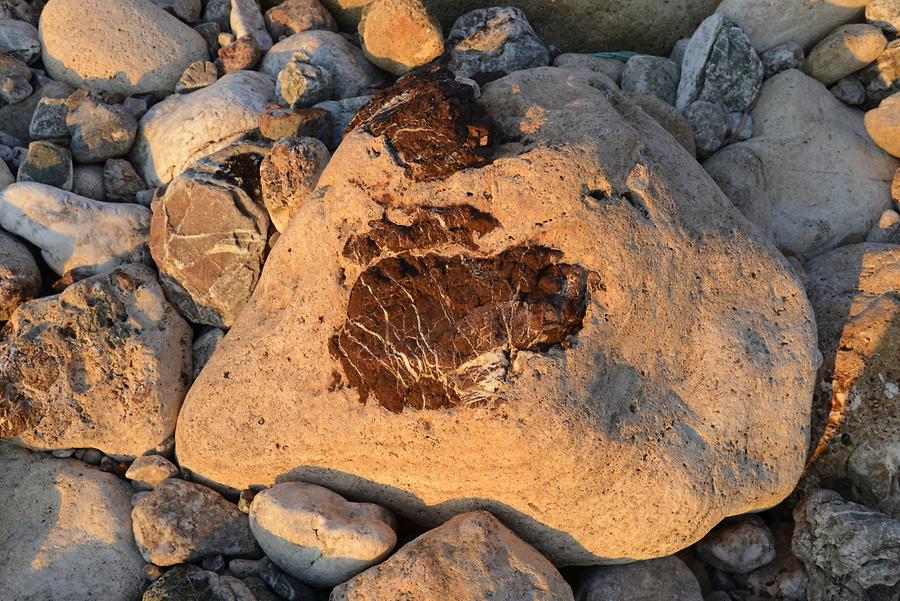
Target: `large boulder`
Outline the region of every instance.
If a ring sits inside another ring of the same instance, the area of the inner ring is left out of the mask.
[[[105,473],[73,459],[58,459],[0,442],[0,548],[0,598],[5,600],[102,601],[132,600],[140,597],[144,562],[135,546],[131,531],[130,487],[113,474]]]
[[[737,23],[747,33],[757,51],[764,51],[783,43],[793,41],[808,49],[837,27],[845,23],[857,20],[861,17],[869,0],[723,0],[716,10]]]
[[[588,52],[629,49],[659,55],[666,55],[678,39],[690,35],[701,21],[715,10],[719,0],[678,0],[667,2],[655,0],[634,0],[627,2],[616,0],[554,0],[517,0],[513,5],[524,10],[539,36],[546,42],[571,52]],[[458,16],[474,9],[498,6],[497,0],[425,0],[426,7],[441,21],[444,31],[449,31]],[[356,29],[362,10],[372,0],[322,0],[345,28]]]
[[[326,486],[354,499],[373,500],[430,525],[472,508],[487,508],[558,564],[576,564],[667,555],[697,540],[725,516],[772,506],[792,491],[804,462],[816,356],[813,316],[801,286],[784,259],[746,222],[693,160],[663,128],[624,98],[603,74],[545,67],[512,74],[482,87],[481,106],[472,103],[472,88],[439,71],[407,78],[361,109],[309,202],[304,202],[273,249],[255,294],[191,390],[180,416],[176,440],[180,464],[209,480],[237,488],[271,483],[285,474]],[[493,148],[480,122],[482,109],[495,121]]]
[[[802,482],[805,487],[826,487],[837,491],[849,499],[871,505],[896,518],[900,518],[900,493],[896,485],[896,474],[900,468],[900,418],[896,410],[900,395],[900,245],[867,243],[842,247],[813,259],[807,267],[809,297],[816,312],[820,348],[824,358],[821,374],[823,384],[816,390],[812,430],[818,443]]]
[[[247,132],[256,128],[262,108],[274,99],[274,80],[261,72],[239,71],[224,76],[213,84],[192,93],[172,96],[155,105],[141,118],[137,136],[131,152],[131,161],[149,187],[166,184],[187,168],[190,163],[225,147]]]
[[[736,206],[786,253],[809,257],[854,240],[862,240],[890,203],[890,182],[900,162],[880,150],[867,136],[862,112],[842,104],[819,82],[796,70],[787,70],[767,81],[752,112],[754,138],[730,145],[707,160],[703,166]]]
[[[24,445],[41,449],[95,448],[111,455],[135,457],[161,446],[174,432],[177,415],[190,381],[192,330],[166,300],[151,268],[134,263],[71,285],[59,295],[35,300],[19,306],[7,324],[0,347],[0,438],[11,438]]]
[[[53,78],[77,87],[87,86],[96,91],[125,95],[140,93],[171,93],[184,70],[193,62],[206,59],[208,55],[207,44],[200,34],[149,0],[94,0],[86,3],[81,0],[49,0],[41,13],[40,28],[44,66]]]
[[[439,527],[420,536],[403,547],[387,561],[366,571],[334,589],[330,601],[392,601],[398,599],[452,599],[456,601],[480,601],[486,599],[530,599],[534,601],[572,601],[572,590],[549,561],[520,539],[491,514],[479,511],[458,516]]]

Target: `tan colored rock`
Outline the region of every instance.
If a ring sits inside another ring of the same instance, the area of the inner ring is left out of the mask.
[[[727,146],[704,162],[704,167],[739,210],[767,234],[786,253],[809,258],[853,240],[862,240],[885,209],[890,207],[890,179],[900,163],[873,144],[866,135],[863,113],[840,102],[819,82],[796,70],[787,70],[767,80],[751,113],[754,135],[751,139]]]
[[[262,271],[269,221],[264,210],[251,200],[245,191],[234,185],[212,179],[205,175],[189,171],[171,183],[155,209],[150,228],[150,252],[160,272],[160,279],[169,296],[182,313],[193,322],[229,328],[237,315],[248,301]]]
[[[74,459],[59,459],[18,448],[6,442],[0,442],[0,503],[4,509],[0,513],[0,598],[11,601],[39,600],[68,601],[120,601],[140,598],[142,588],[142,569],[144,562],[135,546],[131,530],[129,487],[114,475],[102,472]]]
[[[208,49],[201,35],[149,0],[96,0],[86,3],[81,0],[50,0],[42,11],[40,22],[40,36],[43,47],[43,62],[51,77],[78,87],[85,85],[96,91],[125,95],[150,92],[171,93],[181,74],[193,62],[207,58]]]
[[[900,158],[900,92],[884,100],[877,108],[866,113],[865,120],[866,131],[871,139],[881,148],[893,156]]]
[[[893,178],[891,192],[894,202],[897,206],[897,208],[900,208],[900,169],[899,167]]]
[[[335,20],[319,0],[287,0],[269,9],[265,14],[265,21],[271,34],[276,40],[285,37],[307,30],[324,30],[337,31],[337,25]]]
[[[136,262],[149,262],[147,240],[150,221],[150,211],[136,204],[100,202],[47,185],[31,182],[12,184],[0,192],[0,226],[39,247],[44,260],[59,276],[76,269],[80,275],[101,273],[123,263]]]
[[[142,493],[132,511],[134,539],[145,560],[159,566],[167,566],[194,561],[217,555],[236,556],[259,556],[259,549],[249,527],[247,516],[234,505],[213,490],[199,484],[176,479],[166,479],[150,492]]]
[[[502,524],[497,518],[485,511],[477,511],[458,516],[411,541],[385,562],[370,569],[334,589],[331,595],[331,601],[391,601],[399,598],[422,599],[452,599],[456,601],[480,601],[486,599],[532,599],[536,601],[573,601],[572,590],[549,561]]]
[[[587,2],[580,0],[519,0],[513,4],[525,11],[529,21],[543,40],[568,52],[593,52],[605,50],[636,50],[658,55],[666,55],[678,39],[690,35],[701,21],[715,10],[718,0],[679,0],[664,3],[657,0],[633,0],[629,2],[614,0],[594,0]],[[459,16],[474,9],[497,6],[496,0],[426,0],[427,7],[439,20],[447,32]],[[372,0],[322,0],[344,28],[353,29],[358,25],[363,8]]]
[[[900,422],[896,410],[900,392],[900,245],[866,243],[842,247],[808,262],[809,296],[816,311],[820,347],[824,357],[821,375],[823,383],[817,388],[813,416],[813,440],[819,440],[802,481],[804,489],[827,486],[854,500],[876,508],[896,518],[900,517],[900,495],[896,487],[895,475],[900,467]]]
[[[859,20],[869,0],[723,0],[716,10],[738,24],[750,38],[755,48],[761,52],[790,41],[798,43],[807,50],[840,25]]]
[[[321,174],[330,159],[330,154],[324,144],[315,138],[304,137],[302,138],[283,138],[276,143],[264,160],[260,169],[260,176],[263,199],[272,223],[279,232],[284,232],[291,218],[300,208],[302,204],[313,192]]]
[[[396,520],[390,512],[375,504],[349,502],[340,495],[320,486],[299,482],[285,482],[260,492],[254,498],[250,508],[250,527],[266,555],[287,573],[310,585],[321,588],[330,588],[346,581],[368,568],[382,561],[393,549],[397,541]]]
[[[274,99],[274,80],[260,72],[240,71],[226,75],[211,85],[189,94],[173,95],[155,105],[141,118],[138,132],[130,157],[132,163],[149,186],[160,186],[168,183],[187,168],[190,163],[225,147],[245,133],[256,128],[261,109]]]
[[[829,86],[843,78],[862,69],[877,59],[887,45],[887,40],[879,27],[867,24],[853,24],[839,27],[815,46],[809,54],[803,67],[805,73]]]
[[[137,458],[132,462],[124,476],[131,481],[133,486],[138,490],[152,490],[168,478],[172,478],[178,475],[178,468],[165,458],[159,455],[146,455]]]
[[[95,447],[110,456],[136,457],[161,446],[174,432],[176,417],[190,382],[192,330],[165,298],[152,270],[145,266],[132,264],[74,283],[57,296],[46,297],[20,305],[7,324],[8,331],[0,345],[0,384],[5,392],[0,401],[0,436],[33,448],[51,450]]]
[[[478,128],[431,160],[415,148],[420,136],[467,129],[466,85],[442,83],[460,108],[446,119],[422,120],[415,137],[406,142],[408,107],[397,104],[402,121],[367,122],[347,135],[319,180],[314,202],[305,202],[271,252],[258,290],[195,383],[181,412],[176,441],[180,463],[201,477],[241,489],[289,474],[359,500],[373,501],[429,525],[474,508],[487,508],[559,565],[664,556],[695,542],[724,517],[775,505],[792,490],[804,462],[816,356],[812,315],[798,280],[782,257],[756,233],[666,130],[608,86],[609,78],[583,70],[543,68],[515,73],[483,87],[480,102],[494,122],[498,144],[480,148]],[[506,282],[503,265],[522,267],[515,294]],[[435,284],[417,274],[432,268],[443,273]],[[360,115],[378,115],[377,105],[362,107]],[[478,296],[490,286],[499,302]],[[370,136],[366,126],[389,135]]]
[[[364,8],[358,29],[363,49],[368,59],[381,68],[396,75],[402,75],[416,68],[427,64],[444,53],[444,37],[440,25],[421,0],[375,0]]]

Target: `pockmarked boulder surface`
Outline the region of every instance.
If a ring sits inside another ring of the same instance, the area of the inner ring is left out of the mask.
[[[43,62],[52,78],[78,87],[86,85],[95,91],[126,95],[140,93],[171,93],[182,72],[193,62],[206,59],[208,51],[203,36],[149,0],[50,0],[42,10],[39,29],[43,50]]]
[[[130,487],[115,476],[71,459],[57,459],[45,454],[34,453],[0,441],[0,502],[4,508],[0,515],[0,598],[7,600],[116,601],[140,598],[143,561],[135,545],[131,531]]]
[[[19,306],[6,326],[0,348],[0,438],[12,438],[24,445],[40,449],[96,448],[110,455],[138,456],[161,445],[174,431],[177,414],[189,384],[191,369],[191,329],[165,298],[151,268],[133,263],[70,285],[60,295],[37,299]]]
[[[274,99],[274,79],[262,73],[247,71],[238,71],[224,76],[213,84],[189,94],[173,95],[155,105],[141,118],[137,136],[129,158],[148,186],[159,186],[168,183],[187,168],[193,161],[223,148],[257,126],[260,113],[265,105]]]
[[[704,162],[704,167],[740,211],[766,233],[783,252],[809,258],[856,239],[862,240],[890,203],[890,182],[900,163],[877,147],[866,134],[863,113],[840,102],[819,82],[797,70],[787,70],[766,81],[752,113],[754,135],[751,139],[728,146]]]
[[[322,175],[312,200],[302,204],[271,253],[256,292],[192,388],[180,414],[176,440],[179,463],[200,477],[240,489],[289,476],[320,484],[356,500],[371,500],[428,525],[475,508],[487,508],[558,565],[665,556],[696,541],[724,517],[775,505],[793,489],[804,462],[817,354],[813,318],[801,285],[784,259],[741,216],[697,164],[660,125],[626,100],[603,74],[545,67],[518,72],[483,86],[478,106],[467,87],[438,72],[418,75],[435,108],[417,126],[419,136],[390,118],[408,119],[418,95],[386,92],[364,108]],[[426,161],[436,143],[446,149],[440,162]],[[495,123],[489,134],[478,125],[482,111]]]

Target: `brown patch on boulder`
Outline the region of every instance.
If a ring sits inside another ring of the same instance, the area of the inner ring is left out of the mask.
[[[331,353],[340,361],[350,385],[359,390],[360,401],[365,403],[371,393],[383,407],[399,414],[404,408],[433,409],[482,402],[503,378],[511,355],[520,350],[544,351],[581,330],[587,304],[587,270],[577,265],[560,263],[562,252],[536,245],[520,245],[488,257],[426,255],[420,256],[407,252],[383,259],[364,271],[353,286],[347,308],[348,320],[331,340]],[[393,238],[402,245],[407,239]]]
[[[499,226],[499,222],[491,215],[468,205],[458,205],[447,207],[415,207],[409,215],[409,225],[397,224],[390,220],[386,214],[378,221],[373,221],[368,224],[372,229],[365,233],[351,237],[344,246],[343,255],[348,258],[353,258],[358,264],[366,264],[386,251],[399,252],[416,249],[434,248],[445,244],[454,243],[471,250],[476,250],[475,236],[482,236]]]
[[[444,178],[464,168],[482,165],[487,162],[489,140],[487,119],[483,108],[475,102],[475,88],[457,81],[450,71],[442,67],[434,67],[429,70],[413,73],[378,94],[362,107],[346,128],[347,133],[361,126],[373,136],[386,136],[390,146],[397,152],[411,177],[420,181]]]
[[[231,45],[223,47],[218,50],[218,63],[223,74],[244,70],[251,70],[259,61],[262,56],[262,53],[255,39],[250,34],[239,38]]]

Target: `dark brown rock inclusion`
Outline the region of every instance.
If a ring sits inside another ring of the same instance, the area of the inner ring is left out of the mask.
[[[474,88],[456,81],[454,76],[447,68],[436,67],[424,71],[411,73],[392,86],[382,91],[362,107],[347,127],[347,132],[362,126],[373,136],[385,136],[390,146],[406,165],[410,176],[419,181],[445,177],[461,169],[485,164],[488,156],[489,130],[484,110],[475,102]]]
[[[377,261],[362,273],[351,290],[346,322],[331,340],[331,352],[340,361],[351,386],[358,389],[362,403],[371,395],[386,409],[399,413],[405,408],[432,409],[485,401],[483,381],[496,377],[497,368],[507,365],[511,354],[518,350],[543,351],[581,330],[587,304],[587,271],[581,266],[561,263],[562,252],[536,245],[518,245],[492,256],[417,254],[406,251]],[[403,247],[406,241],[397,237]]]

